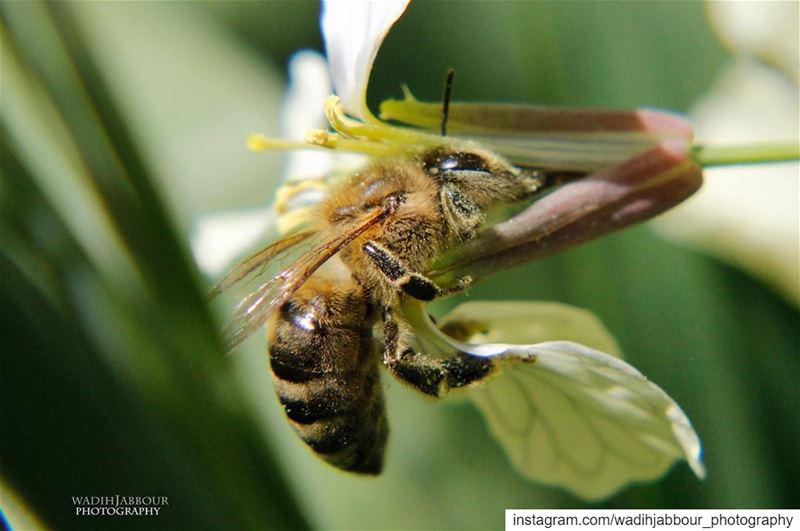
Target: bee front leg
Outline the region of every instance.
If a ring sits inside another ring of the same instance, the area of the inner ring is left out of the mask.
[[[472,283],[472,278],[468,276],[460,278],[456,284],[447,288],[442,288],[425,276],[417,272],[409,271],[391,252],[375,241],[371,240],[365,243],[362,248],[365,253],[384,276],[410,296],[422,301],[430,301],[437,297],[445,296],[465,290]]]
[[[444,293],[442,289],[432,281],[420,273],[408,271],[406,267],[391,252],[375,241],[370,240],[363,245],[363,250],[382,274],[406,293],[419,300],[430,301]]]
[[[450,225],[455,228],[459,235],[463,239],[471,239],[475,234],[476,229],[484,221],[484,214],[480,207],[470,200],[455,186],[451,184],[443,186],[440,193],[440,202],[443,207],[443,212]]]
[[[424,394],[438,398],[444,397],[451,389],[463,387],[482,380],[489,376],[495,370],[495,364],[491,359],[457,353],[445,358],[434,358],[416,351],[405,343],[402,337],[399,323],[394,318],[389,308],[384,310],[384,345],[383,362],[391,374]]]

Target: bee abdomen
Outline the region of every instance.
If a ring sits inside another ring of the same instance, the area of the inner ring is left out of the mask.
[[[368,315],[367,304],[357,283],[347,283],[343,286],[312,278],[284,306],[275,318],[270,331],[270,363],[279,399],[291,424],[303,441],[324,459],[335,466],[349,471],[376,474],[381,471],[386,440],[388,432],[380,383],[377,357],[373,351],[371,338],[372,322]]]
[[[270,362],[271,368],[275,377],[281,380],[294,383],[306,383],[325,376],[325,372],[321,369],[310,366],[299,366],[291,361],[295,356],[291,351],[281,347],[279,344],[272,344],[269,349],[270,355]]]
[[[311,424],[317,421],[334,417],[341,415],[333,408],[318,400],[308,402],[300,400],[295,400],[281,396],[279,398],[286,414],[289,419],[299,424]]]
[[[300,434],[308,445],[324,459],[333,465],[348,471],[369,474],[379,474],[383,467],[383,459],[388,431],[383,400],[379,399],[366,408],[352,414],[309,425],[309,429]]]

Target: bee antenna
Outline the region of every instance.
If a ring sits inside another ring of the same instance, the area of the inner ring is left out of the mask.
[[[455,72],[453,68],[448,69],[448,70],[445,82],[443,100],[443,108],[441,126],[441,136],[447,136],[447,124],[449,116],[449,109]]]

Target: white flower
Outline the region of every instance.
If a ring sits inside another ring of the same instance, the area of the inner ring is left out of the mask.
[[[327,124],[323,110],[332,85],[342,98],[346,112],[357,117],[371,117],[366,105],[366,91],[369,74],[380,45],[391,27],[406,9],[409,0],[375,2],[362,0],[325,3],[321,22],[330,67],[320,55],[312,51],[299,51],[289,63],[290,85],[285,104],[282,128],[284,137],[300,141],[309,130],[324,128]],[[191,247],[199,268],[209,276],[217,276],[258,241],[280,220],[272,204],[245,212],[226,212],[202,217],[196,221],[191,237]],[[328,175],[335,166],[342,172],[361,164],[360,157],[348,157],[317,149],[293,150],[288,159],[285,177],[287,181],[301,183]],[[300,194],[294,194],[286,208],[294,210],[316,203],[320,197],[320,188],[306,186]],[[291,222],[284,218],[284,226],[278,229],[279,234],[291,230]],[[257,137],[250,142],[252,147],[259,141]]]
[[[698,143],[713,145],[783,142],[799,143],[800,117],[798,78],[798,2],[709,2],[707,6],[712,24],[723,41],[739,54],[720,75],[711,90],[692,107],[691,113],[697,125]],[[743,268],[764,281],[796,305],[800,302],[800,165],[796,161],[783,163],[709,168],[705,170],[706,183],[700,193],[673,211],[655,221],[655,226],[662,234],[718,256],[730,264]]]
[[[350,1],[341,0],[324,2],[321,25],[326,44],[326,49],[335,91],[341,97],[345,109],[349,114],[362,119],[369,119],[371,115],[366,103],[366,94],[369,75],[379,48],[392,26],[403,13],[409,4],[409,0],[390,0],[374,1],[362,0]]]
[[[493,434],[506,451],[516,469],[530,479],[563,487],[586,500],[599,500],[609,496],[631,482],[652,480],[663,475],[675,461],[685,459],[698,477],[704,477],[700,441],[684,412],[665,392],[630,365],[621,360],[616,342],[595,316],[587,311],[561,304],[532,302],[470,302],[458,306],[441,321],[440,328],[477,344],[464,343],[442,333],[432,323],[420,305],[406,304],[406,312],[426,353],[443,355],[455,351],[501,360],[504,370],[488,382],[473,387],[468,394],[485,417]]]
[[[431,356],[450,356],[455,352],[495,359],[503,370],[491,380],[469,392],[518,471],[532,479],[565,488],[590,501],[608,497],[629,483],[659,478],[674,462],[685,459],[700,478],[704,474],[698,437],[678,405],[663,391],[620,358],[614,340],[591,313],[562,305],[539,303],[473,303],[461,305],[442,320],[441,330],[431,322],[423,304],[408,298],[400,311],[414,331],[413,344]],[[593,174],[577,185],[538,201],[536,207],[501,225],[485,242],[478,241],[484,261],[471,262],[476,249],[436,265],[442,275],[454,274],[446,268],[465,267],[468,274],[487,268],[504,244],[518,262],[533,255],[526,247],[532,239],[572,233],[577,242],[649,216],[667,207],[651,191],[676,190],[671,200],[678,201],[696,188],[699,170],[687,156],[692,130],[679,118],[662,113],[609,111],[552,111],[545,108],[504,108],[453,104],[450,124],[455,135],[467,135],[516,161],[541,161],[557,168],[569,163]],[[360,2],[326,1],[322,23],[333,83],[340,99],[328,99],[325,108],[328,120],[336,132],[316,131],[309,137],[312,144],[369,154],[402,153],[442,143],[440,135],[385,124],[373,116],[366,107],[367,80],[381,42],[408,2]],[[318,151],[311,163],[292,159],[287,182],[274,207],[281,220],[291,220],[278,228],[282,233],[325,191],[327,175],[341,167],[335,151]],[[320,91],[304,95],[298,81],[305,76],[320,79],[321,61],[305,54],[292,60],[292,85],[288,108],[303,111],[305,118],[291,116],[288,124],[320,127],[309,107],[322,109]],[[440,110],[407,96],[405,101],[388,103],[381,108],[383,115],[433,130]],[[252,147],[303,147],[254,136],[250,141]],[[538,125],[537,136],[526,136],[527,129],[513,129],[520,116]],[[586,131],[574,125],[576,117],[587,123]],[[604,142],[599,150],[593,135],[601,135]]]

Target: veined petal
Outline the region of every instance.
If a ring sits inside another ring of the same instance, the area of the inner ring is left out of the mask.
[[[590,500],[602,500],[630,483],[658,479],[677,461],[685,459],[698,477],[704,477],[699,438],[682,410],[664,391],[624,361],[576,343],[559,341],[506,348],[500,355],[505,361],[502,372],[487,383],[472,390],[469,395],[485,417],[493,434],[506,451],[515,469],[530,479],[566,488],[578,496]]]
[[[550,341],[556,338],[583,344],[617,357],[622,357],[615,339],[596,316],[588,310],[564,304],[551,302],[517,301],[490,302],[480,301],[463,303],[452,310],[441,321],[441,328],[447,333],[462,339],[478,343],[496,343],[501,341],[519,344],[530,344]]]
[[[634,368],[617,357],[572,341],[548,341],[529,344],[489,343],[495,338],[540,341],[548,336],[582,340],[617,354],[616,343],[597,319],[588,312],[566,306],[541,303],[466,303],[456,308],[441,321],[442,330],[457,335],[459,339],[444,336],[431,322],[421,305],[404,304],[404,313],[428,347],[460,352],[495,359],[501,367],[489,381],[472,387],[468,395],[482,412],[492,432],[518,471],[531,479],[566,488],[578,496],[590,500],[606,498],[631,482],[652,480],[662,476],[676,461],[685,459],[700,478],[704,476],[699,438],[682,410],[665,392]]]
[[[406,9],[410,0],[326,0],[324,4],[321,19],[321,26],[335,91],[342,99],[346,111],[353,116],[366,120],[375,120],[367,108],[366,94],[369,75],[380,45],[391,27]]]

